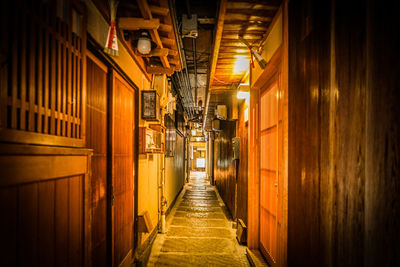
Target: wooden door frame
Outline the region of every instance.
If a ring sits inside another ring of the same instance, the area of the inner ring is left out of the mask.
[[[139,89],[110,56],[104,53],[103,49],[89,34],[87,40],[87,55],[97,63],[100,63],[107,68],[107,149],[107,253],[107,266],[114,266],[114,262],[113,221],[113,212],[111,203],[112,193],[111,189],[112,181],[112,165],[113,129],[113,97],[109,97],[114,95],[114,85],[113,78],[116,74],[120,77],[120,81],[132,88],[134,92],[134,121],[134,128],[135,128],[133,137],[134,146],[133,150],[134,164],[133,162],[134,174],[133,180],[134,192],[133,198],[134,204],[134,225],[133,234],[132,255],[133,255],[138,243],[138,179],[138,161],[139,149],[138,151],[139,133],[138,131],[139,127]]]
[[[114,186],[113,171],[112,167],[114,164],[112,155],[114,144],[113,136],[114,138],[114,117],[115,105],[113,105],[115,97],[115,79],[117,79],[127,87],[133,91],[134,101],[134,120],[133,145],[133,168],[134,172],[133,179],[133,185],[134,189],[133,196],[133,227],[134,225],[130,256],[134,256],[134,251],[137,246],[137,220],[138,214],[137,210],[138,206],[138,142],[139,136],[138,132],[139,120],[138,102],[139,90],[134,84],[134,83],[127,79],[126,75],[111,67],[110,72],[110,92],[109,103],[111,112],[109,113],[110,117],[109,126],[112,132],[109,139],[110,145],[111,158],[109,159],[111,166],[110,185]],[[114,266],[114,229],[114,206],[110,204],[110,209],[109,213],[110,217],[110,232],[113,235],[110,237],[111,257],[112,266]],[[110,203],[112,202],[112,190],[110,193]],[[125,258],[123,262],[130,259]],[[114,187],[110,187],[111,190]]]
[[[270,60],[263,72],[254,83],[251,89],[250,102],[249,137],[249,152],[248,181],[248,195],[249,199],[248,204],[248,245],[249,249],[256,249],[261,250],[259,237],[260,231],[260,177],[261,173],[260,166],[260,158],[261,154],[260,147],[260,105],[261,94],[264,92],[265,88],[269,88],[278,78],[279,74],[283,72],[282,70],[283,56],[284,51],[282,46],[280,46]],[[253,78],[250,74],[250,83],[253,84]],[[271,264],[271,259],[268,259],[268,263]],[[256,151],[257,152],[252,154],[251,151]]]
[[[272,90],[274,86],[278,87],[277,91],[279,94],[279,80],[281,73],[280,71],[275,71],[270,77],[259,90],[259,97],[260,101],[263,95],[268,93],[268,91]],[[276,172],[276,180],[278,185],[277,189],[279,193],[279,130],[279,100],[277,106],[278,111],[276,115],[277,117],[276,131],[277,139],[277,147],[276,147],[278,155],[277,156],[277,164],[278,164]],[[275,263],[268,250],[262,246],[260,238],[258,240],[259,245],[259,249],[264,257],[266,258],[270,266],[274,267],[278,265],[277,259],[275,259]],[[258,185],[259,195],[258,193],[259,201],[257,203],[261,203],[261,152],[260,154],[261,144],[259,147],[258,159],[259,165],[259,171],[258,175],[259,179],[259,187]],[[257,134],[261,143],[261,133],[262,129],[260,128],[261,122],[261,103],[258,112],[258,122],[257,120],[258,128],[257,126],[258,132]],[[279,198],[277,195],[276,218],[276,224],[278,224],[278,214],[279,202]],[[260,210],[259,212],[258,224],[260,225],[260,221],[261,215]],[[277,235],[277,239],[281,237],[278,232],[278,227],[276,227]],[[258,210],[262,209],[261,208],[261,204],[259,204]],[[260,229],[258,233],[260,236]]]

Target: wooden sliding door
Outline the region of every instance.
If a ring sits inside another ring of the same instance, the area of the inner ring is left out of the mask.
[[[260,195],[260,234],[259,239],[260,245],[260,249],[271,265],[276,265],[280,254],[280,221],[278,215],[280,199],[282,196],[279,192],[280,185],[279,182],[278,149],[280,140],[278,136],[280,131],[278,120],[279,91],[277,82],[274,82],[273,84],[265,88],[261,94],[260,105]]]
[[[91,183],[92,189],[91,199],[92,211],[92,262],[94,266],[118,266],[130,263],[133,248],[134,204],[134,171],[135,91],[120,75],[114,72],[90,53],[87,62],[87,90],[88,94],[87,113],[87,146],[93,150],[92,175]]]
[[[107,193],[109,189],[107,182],[107,138],[108,134],[107,125],[107,67],[99,60],[90,54],[87,60],[87,126],[86,130],[87,136],[87,147],[93,149],[92,163],[91,192],[92,239],[92,248],[91,257],[93,266],[107,266],[107,207],[110,203],[107,203]]]
[[[119,75],[113,72],[112,122],[112,197],[112,226],[113,236],[112,240],[113,258],[113,265],[118,267],[121,263],[129,265],[134,246],[133,236],[134,218],[134,159],[135,103],[135,90]]]

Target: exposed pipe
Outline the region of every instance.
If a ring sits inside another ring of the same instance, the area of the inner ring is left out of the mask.
[[[196,108],[198,108],[197,97],[198,92],[197,83],[197,71],[196,56],[197,58],[196,49],[196,38],[193,38],[192,40],[193,52],[194,70],[195,90],[195,99],[194,103]]]
[[[192,117],[194,113],[193,106],[193,101],[188,72],[185,54],[183,48],[182,37],[181,39],[180,35],[177,30],[178,25],[176,16],[175,5],[175,1],[171,0],[173,1],[169,1],[170,14],[171,14],[174,31],[176,39],[177,47],[180,54],[180,57],[182,68],[186,69],[185,77],[187,78],[182,80],[186,80],[184,85],[182,82],[181,87],[182,91],[186,90],[186,94],[185,98],[188,97],[188,106],[192,115],[191,114]],[[183,71],[179,72],[180,73]]]
[[[186,0],[186,4],[187,14],[188,19],[191,19],[192,18],[190,6],[190,1],[188,0]]]

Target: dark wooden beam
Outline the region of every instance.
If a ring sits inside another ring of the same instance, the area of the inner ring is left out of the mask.
[[[167,8],[162,7],[153,5],[150,5],[149,7],[152,14],[163,16],[167,16],[169,13],[169,9]]]
[[[208,84],[209,89],[212,85],[214,80],[214,75],[215,73],[219,50],[221,42],[222,34],[224,25],[226,8],[227,4],[227,0],[221,0],[220,5],[218,17],[217,28],[214,40],[214,48],[212,53],[211,62],[210,74]]]
[[[118,26],[120,29],[127,30],[138,30],[142,29],[151,30],[155,30],[159,28],[160,27],[160,23],[159,19],[145,19],[141,18],[125,17],[122,17],[118,18]]]

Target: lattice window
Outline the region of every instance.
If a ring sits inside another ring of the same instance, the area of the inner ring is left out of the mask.
[[[0,77],[1,97],[0,140],[5,141],[73,146],[84,146],[84,116],[86,61],[85,57],[86,43],[86,19],[81,6],[65,5],[70,1],[50,1],[46,4],[42,4],[38,1],[26,1],[27,3],[18,5],[9,3],[6,10],[1,11],[1,15],[6,17],[5,21],[8,26],[3,28],[3,36],[7,36],[8,41],[7,46],[2,48],[7,52],[7,61]]]

